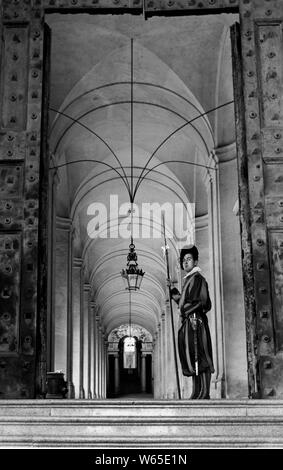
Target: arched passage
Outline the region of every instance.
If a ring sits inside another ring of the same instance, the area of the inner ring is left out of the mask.
[[[227,47],[227,19],[216,21],[212,19],[207,34],[217,38],[219,49],[207,51],[206,61],[213,93],[203,93],[202,84],[205,80],[192,56],[186,55],[193,68],[181,68],[171,49],[167,50],[168,56],[156,51],[146,35],[137,35],[134,41],[109,20],[109,28],[115,28],[118,43],[86,65],[84,51],[79,61],[82,67],[78,74],[78,64],[70,63],[70,80],[64,84],[54,76],[50,144],[53,155],[53,187],[54,213],[53,234],[54,252],[53,267],[54,279],[52,291],[53,315],[50,368],[66,370],[71,397],[105,398],[107,390],[107,338],[111,330],[127,321],[129,300],[120,276],[121,269],[125,267],[132,226],[139,265],[146,272],[140,291],[132,293],[132,321],[147,329],[153,337],[153,357],[154,397],[176,398],[175,364],[172,358],[172,335],[166,287],[166,267],[162,252],[163,240],[160,231],[160,218],[151,205],[166,208],[166,229],[169,240],[172,277],[180,286],[182,274],[178,266],[178,249],[188,241],[194,241],[200,248],[202,269],[210,285],[213,307],[210,315],[216,370],[213,380],[215,397],[223,397],[236,385],[235,395],[244,393],[245,379],[243,372],[245,357],[243,336],[238,343],[223,335],[226,327],[230,334],[234,309],[241,313],[233,326],[238,331],[244,330],[240,269],[240,260],[234,258],[236,269],[226,265],[228,285],[232,285],[232,271],[236,272],[236,303],[234,307],[223,289],[223,263],[228,253],[239,253],[239,229],[237,217],[233,212],[237,196],[237,180],[231,181],[236,174],[234,138],[234,130],[226,124],[234,112],[230,104],[223,108],[223,114],[205,113],[223,102],[232,103],[231,89],[225,85],[231,71]],[[64,34],[64,49],[72,42],[72,28],[55,16],[51,22],[57,41]],[[173,28],[170,33],[180,51],[186,54],[186,50],[179,42],[179,31]],[[183,220],[188,212],[193,216],[193,230],[184,229]],[[183,397],[189,396],[190,384],[181,377]],[[101,32],[98,28],[96,45],[102,49]],[[184,28],[192,28],[191,18],[181,22]],[[177,308],[174,312],[175,329],[179,328]],[[60,66],[54,46],[54,58],[57,70]],[[231,355],[225,358],[225,348],[231,349]],[[130,196],[134,195],[134,208],[130,204]],[[81,22],[74,22],[71,27],[78,28]],[[175,218],[177,204],[181,213]],[[150,211],[142,211],[147,203]],[[225,239],[227,234],[233,235],[229,241]],[[68,267],[63,273],[62,266]]]
[[[152,356],[153,341],[152,336],[147,330],[138,325],[126,323],[112,330],[108,338],[108,359],[107,390],[107,396],[110,398],[129,398],[132,396],[150,399],[153,397]]]

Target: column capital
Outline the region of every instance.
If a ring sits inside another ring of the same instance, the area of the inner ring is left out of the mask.
[[[76,268],[81,268],[83,264],[83,259],[78,257],[74,257],[73,260],[73,266]]]
[[[203,181],[207,191],[209,190],[209,186],[210,186],[213,180],[213,176],[212,172],[214,172],[214,170],[210,170],[208,167],[206,170],[206,172],[203,178]]]
[[[90,285],[88,283],[84,283],[83,288],[84,292],[88,293],[90,290]]]
[[[215,170],[206,169],[206,172],[203,178],[203,181],[207,191],[208,191],[211,184],[213,180],[213,172],[215,172]]]
[[[237,154],[236,145],[235,141],[233,143],[223,146],[214,148],[214,154],[218,163],[220,164],[222,163],[231,161],[235,159]]]
[[[209,187],[211,183],[215,178],[215,175],[218,164],[218,158],[216,154],[215,150],[212,150],[209,155],[207,166],[210,168],[206,168],[203,174],[202,178],[208,192]]]
[[[204,214],[206,215],[196,217],[195,220],[195,227],[196,231],[197,231],[209,228],[208,227],[208,214]]]
[[[82,267],[81,265],[82,276],[85,277],[87,273],[87,267],[85,261],[85,259],[82,259]]]
[[[61,230],[70,231],[71,229],[72,223],[72,219],[58,216],[56,216],[56,228]]]
[[[72,241],[74,241],[76,237],[78,232],[76,227],[73,225],[72,224],[70,231],[71,229],[71,233],[70,233]]]
[[[89,280],[91,288],[91,295],[94,299],[96,297],[95,294],[95,288],[91,278]]]
[[[53,152],[49,152],[50,166],[50,170],[52,173],[53,182],[51,182],[55,185],[56,189],[60,182],[60,179],[57,165],[56,164],[56,160],[55,156]]]

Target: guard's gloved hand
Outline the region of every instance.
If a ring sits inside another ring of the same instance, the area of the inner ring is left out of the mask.
[[[197,329],[198,323],[198,319],[193,317],[188,318],[190,319],[190,322],[193,330],[196,331]]]
[[[171,289],[173,286],[173,284],[171,280],[167,278],[166,281],[167,287],[169,287]]]

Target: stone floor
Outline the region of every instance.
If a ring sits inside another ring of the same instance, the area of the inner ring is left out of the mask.
[[[195,401],[183,400],[166,400],[114,399],[112,400],[0,400],[0,448],[40,447],[55,448],[61,447],[108,448],[187,448],[283,448],[283,400],[199,400]]]
[[[153,394],[147,393],[136,393],[131,394],[126,394],[112,398],[110,399],[127,400],[132,400],[137,401],[142,400],[152,400],[153,402]]]

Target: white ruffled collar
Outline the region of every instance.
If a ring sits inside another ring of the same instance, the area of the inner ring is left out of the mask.
[[[189,276],[190,276],[195,273],[197,272],[201,272],[201,270],[199,266],[195,266],[191,271],[184,276],[184,280],[185,279]]]

